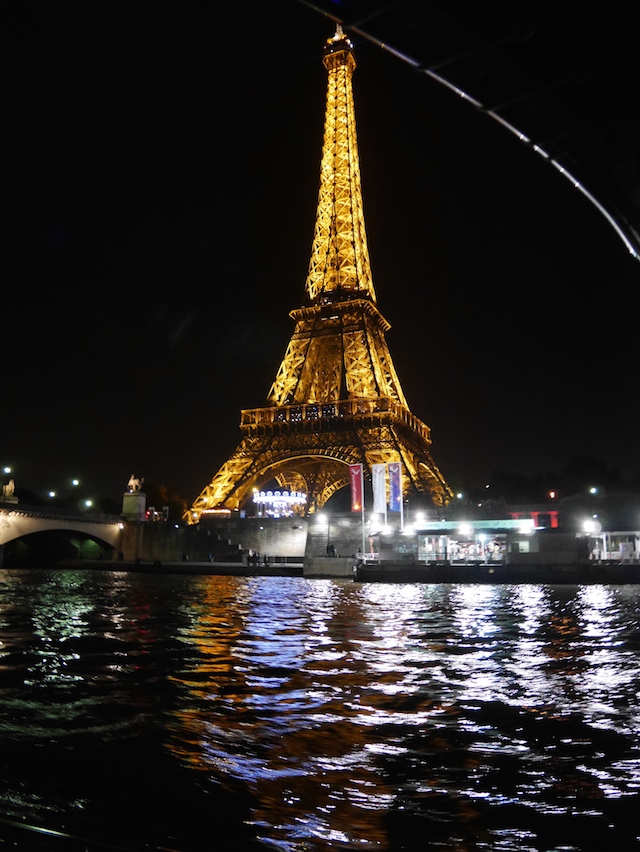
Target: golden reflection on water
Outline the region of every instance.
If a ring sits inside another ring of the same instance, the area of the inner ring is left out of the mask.
[[[263,584],[247,584],[240,595],[234,581],[204,585],[202,597],[189,605],[190,622],[181,637],[197,646],[201,658],[194,670],[174,679],[181,689],[175,717],[179,725],[168,746],[175,755],[200,771],[213,770],[219,778],[229,775],[247,785],[256,798],[255,825],[269,827],[269,836],[280,835],[282,840],[311,835],[324,841],[348,842],[351,835],[367,837],[369,844],[384,844],[384,831],[379,822],[394,797],[376,770],[376,752],[369,742],[367,696],[380,680],[361,653],[361,643],[371,641],[373,633],[354,587],[321,581],[303,586],[285,597],[276,583],[266,593]]]

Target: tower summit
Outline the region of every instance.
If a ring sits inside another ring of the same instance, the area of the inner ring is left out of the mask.
[[[375,300],[364,221],[354,106],[351,79],[356,66],[351,44],[339,25],[336,34],[325,43],[323,62],[328,72],[324,138],[320,174],[320,187],[314,237],[306,289],[309,299],[314,302],[319,296],[330,298],[331,294],[346,291]]]
[[[352,85],[356,63],[351,42],[339,27],[325,45],[323,60],[328,75],[325,120],[317,211],[306,288],[306,305],[289,313],[296,326],[263,408],[241,411],[242,441],[185,515],[188,521],[195,524],[203,513],[238,509],[252,497],[253,491],[275,481],[281,489],[307,494],[307,511],[316,511],[336,492],[349,484],[349,465],[361,463],[367,475],[372,465],[400,461],[404,490],[430,494],[435,505],[447,505],[453,494],[430,456],[430,429],[409,410],[384,337],[390,326],[377,309],[365,229]]]

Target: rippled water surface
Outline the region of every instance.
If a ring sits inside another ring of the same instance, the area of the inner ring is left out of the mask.
[[[567,850],[640,849],[637,805],[640,788],[640,586],[395,585],[300,579],[138,575],[115,572],[0,570],[0,837],[8,848],[58,850],[261,850]]]

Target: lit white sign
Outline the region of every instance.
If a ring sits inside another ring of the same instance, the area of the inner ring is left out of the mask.
[[[267,504],[275,506],[291,506],[306,503],[306,494],[301,492],[275,491],[255,491],[253,497],[253,502],[260,504]]]

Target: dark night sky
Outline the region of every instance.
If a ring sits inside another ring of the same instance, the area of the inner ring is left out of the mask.
[[[119,497],[133,472],[193,500],[237,445],[240,409],[262,406],[294,326],[287,311],[301,305],[315,217],[326,80],[320,49],[335,27],[320,13],[292,0],[206,14],[193,8],[151,15],[124,5],[89,11],[56,6],[36,17],[15,9],[6,25],[3,180],[2,409],[0,419],[0,464],[12,464],[17,485],[36,490],[59,486],[65,477],[80,476],[97,495]],[[354,80],[366,222],[379,308],[392,325],[387,340],[412,411],[432,428],[434,459],[454,487],[466,479],[482,481],[496,468],[530,474],[560,469],[573,455],[592,454],[632,476],[640,473],[636,439],[639,264],[599,212],[555,170],[495,122],[407,64],[354,36],[358,66]],[[599,15],[554,24],[539,10],[527,46],[541,74],[559,59],[587,75],[562,91],[565,105],[613,106],[638,129],[638,86],[622,67],[611,85],[611,62],[633,57],[630,31],[610,9],[611,24]],[[451,50],[497,34],[501,20],[474,21],[450,4],[421,3],[423,29],[410,24],[397,3],[394,36],[410,29],[412,49]],[[487,86],[488,61],[465,69],[466,80]],[[605,68],[610,75],[591,100],[588,88]],[[338,16],[343,4],[325,3]]]

